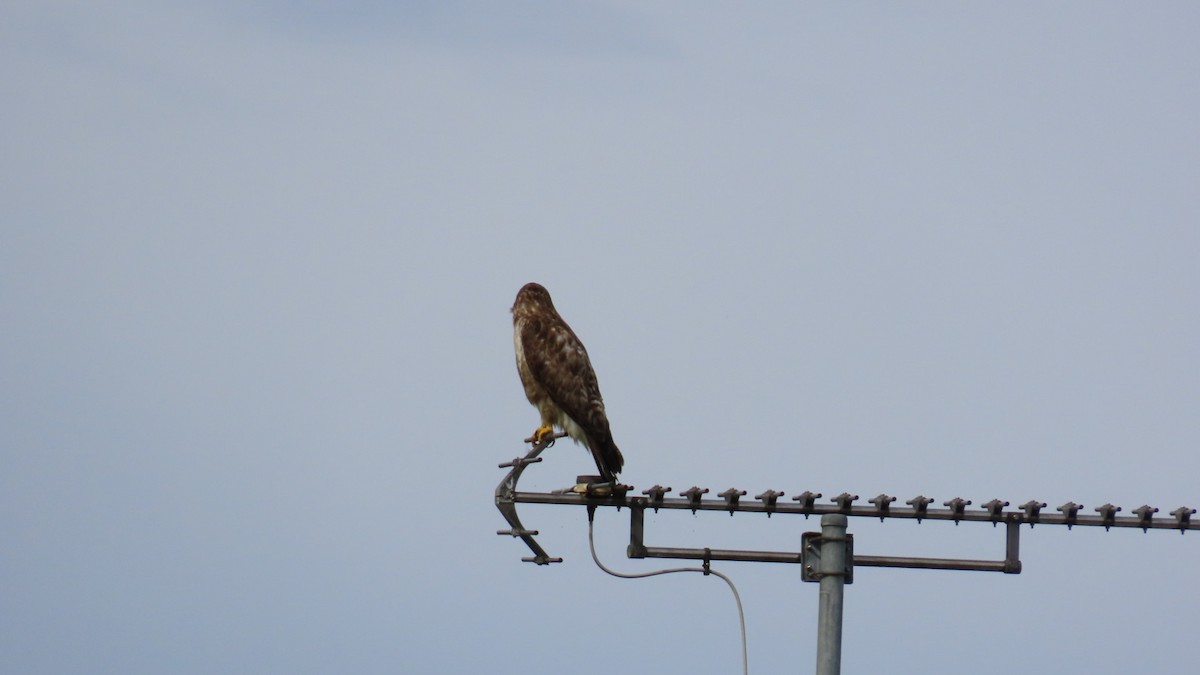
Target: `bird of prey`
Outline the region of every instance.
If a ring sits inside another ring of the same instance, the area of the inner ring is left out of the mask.
[[[528,400],[540,412],[541,424],[534,434],[534,443],[539,442],[559,428],[578,443],[582,443],[592,454],[603,482],[613,482],[623,466],[623,457],[613,440],[597,380],[584,345],[557,312],[547,290],[537,283],[529,283],[520,289],[512,308],[516,365]]]

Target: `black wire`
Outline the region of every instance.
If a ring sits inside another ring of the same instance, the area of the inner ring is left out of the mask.
[[[616,577],[628,579],[645,578],[669,573],[688,572],[695,572],[719,577],[726,582],[732,592],[736,602],[739,619],[742,650],[742,669],[743,675],[748,675],[748,665],[747,642],[743,606],[738,592],[732,580],[721,572],[712,569],[706,559],[704,568],[672,568],[641,573],[625,573],[617,572],[605,566],[598,558],[594,543],[593,529],[595,506],[588,505],[589,534],[589,545],[592,558],[599,568],[606,573]]]

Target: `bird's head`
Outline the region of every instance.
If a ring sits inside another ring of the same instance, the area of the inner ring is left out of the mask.
[[[523,286],[517,294],[514,304],[511,310],[515,316],[532,311],[545,310],[553,311],[554,307],[550,295],[546,289],[538,283],[530,282]]]

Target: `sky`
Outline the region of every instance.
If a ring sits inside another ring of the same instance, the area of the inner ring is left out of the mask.
[[[0,7],[0,316],[0,671],[8,673],[609,673],[615,669],[738,672],[737,614],[725,584],[696,574],[615,580],[591,563],[581,508],[526,505],[520,515],[560,565],[530,566],[521,542],[498,536],[494,487],[539,420],[524,398],[513,361],[509,307],[521,284],[540,281],[590,351],[630,485],[821,492],[1027,502],[1138,505],[1200,507],[1200,47],[1195,3],[1024,3],[406,2],[132,2],[9,2]],[[1200,534],[1043,526],[1023,531],[1021,575],[859,568],[846,592],[843,672],[1193,673]],[[750,672],[812,672],[818,592],[789,565],[722,563],[746,604]],[[817,519],[668,511],[647,517],[647,544],[794,551]],[[1004,531],[981,525],[851,519],[857,553],[1001,559]],[[595,468],[583,449],[563,440],[525,473],[523,490],[556,490]],[[597,552],[609,566],[632,573],[675,564],[626,559],[627,512],[597,514]]]

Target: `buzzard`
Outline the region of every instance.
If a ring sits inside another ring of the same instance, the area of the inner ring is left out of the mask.
[[[590,451],[604,482],[612,482],[623,467],[623,457],[613,440],[597,380],[584,345],[557,312],[547,290],[537,283],[527,283],[518,293],[512,309],[514,328],[514,342],[517,368],[528,400],[540,413],[541,425],[533,434],[535,442],[540,442],[557,427]]]

